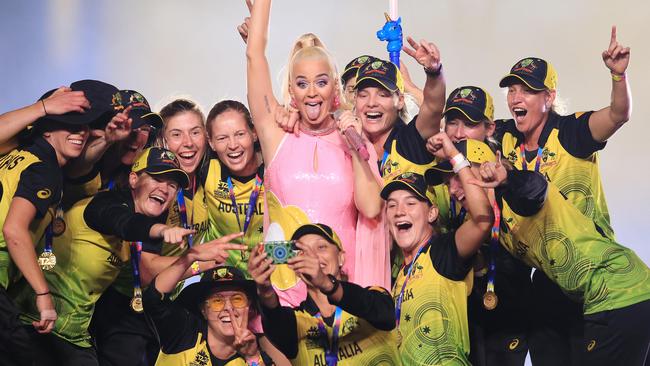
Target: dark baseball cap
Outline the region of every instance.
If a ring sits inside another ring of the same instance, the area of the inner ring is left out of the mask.
[[[376,57],[368,55],[361,55],[352,60],[346,65],[344,70],[341,76],[342,85],[346,85],[344,84],[353,77],[356,77],[359,69],[363,65],[369,62],[371,62],[377,59]]]
[[[332,244],[338,247],[339,250],[343,250],[342,244],[340,239],[338,235],[333,230],[330,226],[324,224],[318,223],[312,224],[306,224],[299,227],[294,233],[291,238],[291,240],[299,240],[303,236],[309,234],[315,234],[320,236]]]
[[[129,115],[133,122],[131,128],[134,129],[138,128],[144,125],[150,125],[157,129],[161,128],[163,124],[162,118],[159,114],[152,112],[149,104],[145,97],[139,92],[132,90],[120,90],[112,95],[111,103],[115,113],[120,113],[130,106],[131,108]]]
[[[482,88],[475,86],[462,86],[452,91],[446,101],[444,113],[445,117],[450,111],[457,111],[461,113],[471,122],[478,123],[486,119],[492,121],[494,114],[493,98]]]
[[[78,112],[70,112],[58,115],[48,115],[37,120],[35,124],[51,122],[57,122],[75,125],[99,125],[107,123],[113,117],[114,113],[111,104],[112,95],[119,90],[115,86],[101,81],[88,79],[73,82],[69,87],[74,91],[83,91],[85,98],[90,102],[90,108],[86,110],[82,113]],[[40,97],[39,100],[45,99],[52,95],[57,89],[52,89]]]
[[[410,172],[406,172],[396,177],[385,185],[379,195],[385,200],[387,200],[389,196],[393,191],[400,190],[407,190],[412,192],[419,200],[433,204],[432,200],[427,195],[427,185],[423,176],[419,174]]]
[[[189,186],[189,176],[182,170],[174,153],[166,149],[157,147],[151,147],[144,150],[136,160],[132,166],[131,171],[136,173],[143,172],[153,175],[167,176],[179,183],[181,187],[185,188]]]
[[[366,87],[381,87],[392,92],[398,91],[402,93],[404,92],[404,85],[401,73],[397,66],[391,62],[378,59],[377,59],[362,65],[357,74],[357,83],[355,87],[356,90],[360,90]]]
[[[454,143],[457,150],[467,158],[468,162],[480,164],[484,162],[495,161],[496,157],[494,153],[486,143],[478,140],[468,139]],[[448,160],[437,164],[427,170],[425,173],[426,184],[434,186],[444,183],[444,177],[448,174],[453,174],[453,170],[452,163]]]
[[[553,66],[543,59],[534,57],[528,57],[519,61],[511,68],[510,73],[502,78],[499,84],[500,87],[507,87],[514,84],[523,83],[531,89],[536,91],[549,90],[555,90],[557,87],[557,74]]]

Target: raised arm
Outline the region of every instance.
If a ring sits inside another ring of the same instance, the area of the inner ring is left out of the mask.
[[[418,44],[410,36],[406,39],[412,48],[404,47],[404,51],[416,60],[419,64],[423,66],[426,74],[426,82],[423,91],[423,100],[420,106],[419,113],[415,122],[419,133],[425,140],[434,135],[440,132],[440,124],[445,103],[445,97],[446,87],[444,78],[442,72],[442,64],[440,58],[440,53],[434,43],[423,40]]]
[[[73,111],[83,113],[85,109],[90,107],[89,103],[82,91],[73,91],[68,87],[60,87],[51,95],[47,98],[38,101],[28,106],[12,111],[0,115],[0,153],[5,153],[11,150],[17,146],[17,142],[15,138],[21,131],[38,119],[47,115],[58,115]]]
[[[610,138],[623,124],[629,120],[632,108],[632,102],[631,93],[627,79],[626,71],[629,63],[630,55],[630,47],[624,47],[617,42],[616,30],[616,26],[612,26],[610,42],[607,50],[603,51],[602,56],[604,63],[611,73],[612,79],[611,101],[609,106],[595,112],[589,117],[589,126],[592,136],[596,141],[603,142]]]
[[[268,62],[265,53],[268,35],[271,0],[257,0],[251,5],[250,0],[246,0],[251,13],[250,26],[248,30],[248,39],[246,52],[247,62],[247,81],[248,103],[258,136],[261,144],[264,161],[270,162],[275,153],[284,133],[282,129],[276,125],[274,111],[280,105],[274,96]]]

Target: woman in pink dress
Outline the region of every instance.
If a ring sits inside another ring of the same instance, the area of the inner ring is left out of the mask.
[[[286,133],[275,123],[275,109],[284,107],[274,98],[268,63],[265,54],[271,0],[256,0],[252,8],[247,47],[248,100],[266,164],[265,183],[266,192],[265,231],[266,240],[285,240],[291,237],[296,228],[308,222],[321,222],[330,225],[341,237],[345,253],[344,271],[351,281],[366,286],[374,285],[389,286],[389,264],[388,244],[382,217],[382,204],[379,194],[381,188],[379,173],[375,164],[374,148],[365,141],[371,156],[369,162],[360,157],[357,151],[351,148],[342,132],[351,126],[361,135],[361,122],[350,112],[345,112],[336,120],[332,113],[338,109],[341,92],[339,76],[331,57],[319,39],[314,34],[305,34],[297,40],[291,53],[283,88],[284,104],[296,109],[300,117],[298,133]],[[283,302],[295,305],[305,297],[305,288],[285,266],[279,266],[272,280]]]

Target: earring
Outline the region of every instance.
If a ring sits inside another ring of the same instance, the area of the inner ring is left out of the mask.
[[[292,96],[290,103],[290,107],[294,109],[297,109],[297,105],[295,100]]]
[[[340,99],[338,95],[337,94],[334,98],[334,109],[337,110],[339,109],[340,105]]]

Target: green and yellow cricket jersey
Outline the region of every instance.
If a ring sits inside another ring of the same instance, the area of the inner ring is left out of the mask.
[[[433,238],[426,244],[421,253],[415,260],[411,274],[403,291],[403,298],[400,313],[399,331],[400,337],[399,351],[403,365],[469,365],[468,356],[470,349],[467,313],[467,298],[471,291],[473,275],[470,269],[472,261],[464,261],[458,256],[455,240],[455,230]],[[393,288],[392,294],[396,304],[407,276],[409,264],[400,273]]]
[[[574,206],[568,202],[558,188],[546,182],[540,174],[518,171],[511,171],[508,176],[508,186],[499,194],[503,197],[502,222],[505,226],[506,233],[512,236],[512,242],[502,241],[508,251],[526,263],[544,271],[551,280],[557,283],[567,296],[579,302],[584,302],[584,313],[588,314],[620,308],[650,299],[650,270],[634,252],[600,233],[593,221],[585,216]]]
[[[592,219],[608,238],[615,239],[613,230],[610,224],[610,219],[601,180],[597,151],[603,149],[605,144],[593,140],[588,124],[592,111],[563,116],[554,113],[550,114],[538,141],[541,151],[540,172],[561,191],[563,195],[587,217]],[[524,141],[521,133],[517,131],[514,120],[508,120],[499,126],[503,154],[516,168],[521,170],[523,159],[521,155],[520,146]],[[535,170],[537,151],[526,152],[527,160],[527,170]]]
[[[56,267],[49,271],[44,271],[58,316],[53,332],[57,336],[80,347],[91,347],[90,335],[87,330],[90,323],[95,303],[116,277],[124,263],[129,260],[129,246],[116,236],[102,234],[90,228],[84,219],[84,212],[93,197],[80,200],[64,213],[63,219],[66,224],[65,232],[53,238],[53,250],[57,259]],[[21,318],[26,325],[41,318],[39,312],[35,305],[35,295],[27,283],[22,281],[14,299],[22,314]],[[42,251],[45,243],[42,239],[37,250]]]
[[[0,158],[0,228],[4,225],[12,200],[16,197],[21,197],[33,204],[37,212],[29,227],[29,232],[33,243],[37,243],[42,237],[54,214],[54,208],[60,202],[62,186],[62,173],[57,161],[56,153],[52,146],[41,137],[37,137],[31,144],[20,149],[16,149]],[[6,289],[18,276],[17,270],[11,260],[3,234],[0,231],[0,285]]]
[[[206,236],[206,241],[216,239],[226,235],[242,231],[251,196],[256,184],[256,176],[263,180],[264,165],[260,166],[256,174],[248,177],[238,177],[231,174],[225,165],[215,158],[211,158],[204,175],[205,195],[209,214],[210,227]],[[252,215],[250,223],[244,237],[233,240],[234,243],[247,245],[251,249],[263,240],[264,189],[262,184]],[[237,268],[248,276],[247,262],[251,251],[230,251],[226,264]],[[230,176],[237,206],[233,207],[227,180]],[[239,226],[235,210],[237,210],[241,227]]]

